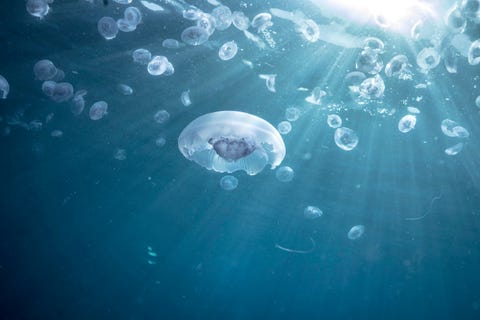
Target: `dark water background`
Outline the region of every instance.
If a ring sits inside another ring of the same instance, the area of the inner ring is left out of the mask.
[[[306,45],[285,21],[275,20],[277,48],[260,51],[233,28],[212,35],[213,49],[203,46],[170,50],[160,47],[164,38],[176,38],[191,23],[174,14],[154,14],[135,2],[144,14],[144,23],[133,33],[122,33],[109,42],[98,35],[95,22],[105,14],[118,18],[126,6],[56,0],[49,15],[41,21],[27,14],[23,1],[9,2],[0,21],[0,73],[8,79],[11,89],[8,99],[0,101],[1,129],[7,127],[6,118],[23,109],[26,122],[54,113],[54,119],[38,133],[12,126],[10,134],[0,137],[0,318],[5,319],[442,319],[480,319],[480,259],[478,230],[480,224],[479,113],[473,102],[479,94],[479,68],[460,61],[458,74],[448,74],[442,65],[427,75],[417,72],[413,82],[388,81],[384,107],[397,109],[396,115],[384,117],[353,109],[342,83],[344,75],[353,69],[358,50],[345,50],[321,43]],[[289,106],[300,107],[302,115],[285,138],[288,153],[283,163],[295,169],[295,180],[281,184],[269,168],[254,177],[235,172],[240,187],[229,193],[218,186],[221,176],[184,159],[175,142],[182,129],[199,115],[219,110],[239,110],[256,114],[275,125],[284,119],[284,109]],[[110,114],[100,121],[88,120],[88,109],[80,116],[71,115],[68,103],[55,104],[42,94],[40,82],[34,80],[32,68],[36,61],[47,58],[63,69],[76,89],[88,89],[87,108],[96,100],[107,100]],[[338,114],[359,136],[360,144],[350,153],[337,148],[333,140],[333,130],[326,125],[327,110],[304,102],[305,94],[296,87],[325,87],[330,101],[348,106]],[[142,47],[167,56],[176,68],[172,77],[153,77],[131,59],[132,50]],[[313,7],[291,1],[260,2],[244,8],[235,1],[223,1],[234,10],[243,10],[249,17],[275,6],[289,11],[300,7],[318,22],[325,20]],[[440,121],[449,117],[468,129],[471,135],[460,154],[449,158],[443,150],[458,142],[441,134]],[[370,30],[357,30],[359,35],[375,35],[386,41],[385,63],[397,52],[416,60],[403,38]],[[398,132],[397,122],[405,113],[402,98],[421,110],[415,129],[407,135]],[[232,61],[222,62],[217,55],[217,46],[234,38],[243,50]],[[258,73],[278,73],[276,95],[267,91]],[[308,204],[320,207],[325,214],[317,220],[304,219],[303,210]],[[347,238],[347,231],[356,224],[365,224],[365,235],[354,242]],[[172,116],[165,126],[153,122],[153,115],[158,109],[167,109]],[[275,244],[298,249],[310,248],[312,238],[316,249],[308,254],[289,253],[275,248]],[[190,89],[193,105],[186,108],[179,102],[180,92]],[[120,83],[132,85],[134,94],[123,97],[115,87]],[[433,83],[427,90],[412,90],[412,83],[422,83],[427,79]],[[127,159],[120,162],[112,157],[117,148],[126,149]],[[161,149],[155,145],[155,139],[162,134],[168,142]],[[65,132],[59,140],[49,136],[53,128]],[[244,58],[256,63],[253,71],[240,62]],[[208,11],[213,7],[198,1],[197,6]],[[426,214],[425,218],[414,222],[405,219]],[[148,245],[158,256],[148,256]]]

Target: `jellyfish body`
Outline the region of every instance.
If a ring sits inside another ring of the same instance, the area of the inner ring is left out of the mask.
[[[232,173],[241,169],[251,176],[260,172],[268,164],[273,169],[281,163],[286,153],[285,145],[278,131],[266,121],[256,116],[247,113],[236,111],[219,111],[200,116],[184,128],[178,139],[178,148],[184,156],[209,170]]]

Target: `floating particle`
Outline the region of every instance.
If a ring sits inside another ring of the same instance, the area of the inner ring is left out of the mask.
[[[236,177],[229,175],[225,175],[227,176],[223,176],[220,180],[220,184],[221,188],[227,191],[230,191],[236,189],[238,185],[238,180]]]

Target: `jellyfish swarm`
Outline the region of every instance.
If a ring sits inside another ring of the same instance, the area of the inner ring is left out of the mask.
[[[217,172],[226,172],[230,173],[241,170],[250,175],[254,175],[262,171],[268,163],[273,169],[281,163],[286,153],[285,145],[278,131],[270,124],[261,118],[247,113],[236,111],[218,111],[200,116],[184,128],[178,139],[178,146],[180,151],[186,158],[195,162],[208,170],[213,170]]]

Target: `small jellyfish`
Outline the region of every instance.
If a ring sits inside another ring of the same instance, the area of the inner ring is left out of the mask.
[[[154,56],[150,62],[148,63],[147,68],[148,73],[155,76],[162,75],[166,70],[168,62],[167,58],[163,56]]]
[[[478,65],[480,62],[480,39],[478,39],[472,42],[468,51],[468,63],[471,65]]]
[[[477,108],[480,108],[480,95],[478,96],[477,96],[475,100],[475,104]]]
[[[52,96],[56,85],[56,82],[48,80],[49,81],[44,81],[41,88],[43,93],[47,96],[50,97]]]
[[[408,62],[408,58],[404,55],[396,55],[389,61],[385,67],[385,73],[387,77],[393,77],[397,78],[401,80],[411,80],[412,78],[412,73],[408,68],[409,64]]]
[[[134,62],[143,65],[148,65],[148,63],[152,60],[152,56],[150,52],[150,51],[141,48],[136,50],[132,53],[132,57]]]
[[[356,132],[349,128],[345,127],[340,127],[335,130],[334,136],[334,140],[337,146],[342,149],[346,151],[350,151],[354,149],[358,144],[359,140],[357,135]]]
[[[305,100],[306,101],[312,104],[319,105],[322,103],[322,98],[327,95],[327,93],[319,87],[315,87],[312,91],[310,95],[311,96],[306,97]]]
[[[164,71],[163,75],[168,76],[170,76],[175,73],[173,72],[175,71],[174,67],[170,61],[167,62],[165,73]]]
[[[378,38],[374,37],[367,37],[364,41],[364,49],[369,49],[377,53],[382,53],[384,49],[384,45],[383,41]]]
[[[287,135],[292,130],[292,126],[290,122],[288,121],[281,121],[277,126],[277,130],[283,135]]]
[[[192,5],[190,5],[183,10],[182,13],[183,18],[194,21],[199,19],[203,13],[201,10],[196,7]]]
[[[50,97],[53,101],[58,103],[63,102],[70,100],[73,96],[74,92],[74,88],[73,87],[70,83],[66,82],[60,82],[62,83],[57,83],[54,87],[52,92],[51,93]]]
[[[220,48],[218,54],[220,59],[226,61],[232,59],[237,54],[238,48],[238,47],[235,41],[231,41],[224,43]]]
[[[444,65],[447,71],[448,72],[454,74],[452,73],[457,73],[458,63],[459,54],[453,45],[449,46],[443,51],[443,55]]]
[[[33,68],[35,79],[43,81],[53,79],[56,75],[58,71],[58,70],[55,66],[52,61],[46,59],[36,62]]]
[[[141,23],[142,17],[142,15],[139,9],[135,7],[129,7],[125,9],[124,14],[124,19],[130,24],[136,26],[140,23]]]
[[[89,116],[91,120],[98,120],[102,119],[106,114],[107,116],[108,106],[107,102],[103,101],[96,101],[91,107],[89,111]]]
[[[441,123],[441,129],[444,134],[449,137],[462,138],[468,138],[469,136],[469,132],[464,128],[463,127],[458,125],[455,121],[448,119],[444,119]]]
[[[383,94],[385,89],[385,85],[383,80],[380,75],[379,76],[378,74],[373,77],[368,78],[363,81],[360,85],[358,89],[361,97],[367,99],[379,99],[383,97]]]
[[[158,147],[163,147],[166,143],[166,138],[162,136],[158,137],[155,141],[155,145]]]
[[[70,109],[73,114],[78,116],[79,115],[83,112],[85,106],[85,102],[84,97],[87,93],[87,91],[85,90],[80,90],[76,92],[75,92],[71,102],[72,103]]]
[[[287,121],[292,122],[293,122],[299,119],[300,114],[300,110],[298,108],[294,107],[288,107],[285,111],[285,117]]]
[[[238,179],[235,177],[230,175],[226,175],[221,178],[219,183],[222,189],[229,191],[236,189],[238,185]]]
[[[186,90],[181,93],[181,97],[180,98],[183,105],[187,107],[191,105],[192,103],[190,96],[190,90]]]
[[[180,44],[178,40],[174,39],[166,39],[162,41],[162,46],[169,49],[176,49],[180,48]]]
[[[208,37],[212,35],[215,30],[216,22],[215,18],[211,15],[206,13],[203,13],[197,21],[196,26],[204,30],[208,36]]]
[[[45,17],[48,13],[49,12],[49,8],[48,4],[46,0],[28,0],[26,4],[26,9],[29,14],[36,17],[41,18]]]
[[[432,47],[428,47],[423,49],[418,53],[416,60],[419,67],[424,70],[427,71],[436,67],[440,62],[440,55],[436,49]]]
[[[319,27],[316,22],[311,19],[305,19],[298,22],[295,27],[297,32],[299,32],[304,39],[309,42],[313,43],[317,41],[319,41],[318,40],[320,36],[320,31]]]
[[[141,0],[140,3],[145,7],[150,10],[155,12],[159,12],[166,11],[163,7],[155,3],[143,0]]]
[[[406,133],[414,129],[416,124],[416,116],[412,115],[407,115],[403,117],[402,117],[399,122],[398,125],[398,130],[403,133]]]
[[[0,98],[2,99],[6,99],[9,93],[10,89],[10,87],[8,82],[1,74],[0,77]]]
[[[182,154],[188,159],[193,161],[207,169],[219,172],[233,172],[242,170],[251,176],[260,173],[266,165],[270,165],[272,169],[276,168],[282,161],[286,154],[285,145],[281,136],[275,128],[263,119],[247,113],[235,111],[218,111],[200,116],[184,128],[178,139],[178,147]]]
[[[117,89],[124,95],[131,95],[133,93],[133,89],[129,86],[125,84],[118,84]]]
[[[232,14],[231,10],[227,6],[221,5],[213,9],[211,14],[215,19],[216,23],[215,28],[220,31],[228,29],[232,23]]]
[[[119,31],[126,32],[131,32],[135,31],[137,26],[136,24],[132,24],[125,19],[123,18],[121,18],[116,21],[117,26]]]
[[[458,143],[453,146],[446,149],[444,150],[445,154],[451,156],[456,155],[462,151],[464,144],[462,143]]]
[[[454,4],[447,12],[446,16],[445,17],[445,23],[452,33],[463,33],[465,30],[467,24],[467,20],[463,15],[457,4]]]
[[[266,81],[266,85],[268,90],[274,93],[276,92],[275,86],[276,80],[276,74],[259,74],[259,78],[264,80]]]
[[[196,26],[186,28],[182,33],[181,36],[182,41],[190,45],[196,46],[200,45],[204,43],[208,40],[209,36],[208,32],[203,28]]]
[[[99,32],[105,39],[109,40],[113,39],[117,36],[118,32],[118,27],[116,21],[111,17],[102,17],[98,22],[97,26]]]
[[[363,225],[355,225],[357,226],[353,226],[349,231],[347,235],[349,240],[355,240],[359,238],[364,234],[365,228]]]
[[[340,128],[342,125],[342,120],[339,115],[333,114],[332,114],[327,116],[327,123],[329,127],[334,128]]]
[[[113,156],[114,158],[115,159],[121,161],[125,160],[127,158],[127,154],[125,149],[118,148],[120,149],[116,149]]]
[[[162,124],[166,122],[170,119],[170,115],[168,111],[164,110],[160,110],[155,113],[154,118],[155,122]]]
[[[240,11],[234,11],[232,14],[232,22],[234,26],[238,29],[242,31],[246,30],[249,28],[250,24],[249,18],[242,12]]]
[[[287,166],[284,166],[280,167],[276,170],[275,175],[278,181],[283,182],[289,182],[293,180],[294,176],[294,171],[291,167]]]
[[[457,2],[459,2],[459,9],[464,17],[466,17],[473,20],[473,21],[477,21],[480,16],[480,0],[462,0]]]
[[[357,58],[356,63],[356,68],[358,71],[374,75],[379,73],[383,67],[383,62],[379,54],[374,50],[368,49],[364,49]]]
[[[273,25],[271,21],[272,17],[271,14],[267,13],[262,13],[258,14],[252,19],[251,24],[252,27],[257,29],[260,32]]]
[[[412,114],[419,114],[421,113],[419,109],[411,106],[409,106],[408,108],[407,106],[407,111]]]
[[[307,206],[304,210],[304,217],[311,220],[316,219],[322,216],[323,215],[323,211],[317,207],[315,206]]]

